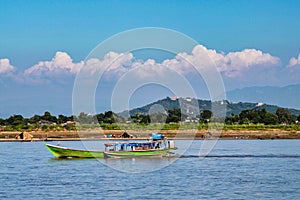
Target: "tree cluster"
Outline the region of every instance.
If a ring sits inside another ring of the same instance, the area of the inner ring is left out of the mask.
[[[284,124],[292,124],[296,122],[297,120],[300,121],[300,115],[297,117],[296,115],[292,115],[287,109],[282,108],[278,108],[275,114],[273,113],[267,112],[267,110],[266,109],[256,110],[245,110],[243,111],[238,115],[231,114],[229,117],[226,117],[225,122],[228,124],[248,124],[252,123],[253,124],[257,124],[259,123],[267,125]]]
[[[45,112],[43,116],[35,115],[30,118],[25,118],[21,115],[13,115],[6,119],[0,119],[0,126],[6,126],[19,127],[25,129],[30,125],[34,125],[41,124],[41,122],[49,122],[52,124],[63,124],[69,121],[75,121],[81,124],[102,124],[125,123],[129,121],[135,123],[141,124],[158,123],[178,123],[189,119],[189,117],[186,113],[182,113],[180,109],[175,108],[175,109],[166,110],[166,113],[153,113],[149,115],[145,114],[137,113],[134,115],[130,116],[130,119],[126,119],[122,117],[111,111],[106,112],[94,115],[87,114],[82,112],[77,116],[70,116],[58,115],[58,117],[54,116],[49,112]],[[232,114],[224,119],[227,124],[263,124],[267,125],[284,124],[294,124],[297,120],[300,121],[300,115],[298,116],[293,115],[286,109],[282,108],[278,108],[275,114],[269,112],[265,109],[257,110],[246,110],[242,111],[239,115]],[[213,113],[209,110],[201,110],[200,114],[196,118],[199,123],[208,123],[213,117]],[[215,119],[213,120],[217,122],[219,120]]]
[[[5,125],[9,125],[13,126],[22,125],[37,124],[42,121],[58,124],[66,123],[68,121],[72,121],[73,119],[73,117],[72,116],[68,116],[60,115],[58,117],[51,115],[51,113],[47,111],[42,116],[38,115],[34,115],[33,117],[29,118],[25,118],[21,115],[13,115],[6,119],[1,119],[0,117],[0,125],[5,126]]]
[[[168,111],[167,109],[165,113],[155,113],[148,115],[146,115],[138,113],[133,116],[131,116],[132,121],[135,123],[145,124],[154,123],[178,123],[186,120],[191,118],[188,114],[184,113],[181,112],[181,109],[177,108],[173,108],[175,109],[169,109]],[[212,117],[213,113],[209,110],[202,110],[199,115],[195,116],[197,117],[192,117],[194,121],[199,121],[202,123],[207,123]]]

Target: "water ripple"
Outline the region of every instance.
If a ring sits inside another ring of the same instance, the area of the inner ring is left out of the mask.
[[[200,155],[182,155],[178,157],[182,158],[300,158],[300,155],[253,155],[249,154],[243,155],[235,154],[237,155],[208,155],[204,156]]]

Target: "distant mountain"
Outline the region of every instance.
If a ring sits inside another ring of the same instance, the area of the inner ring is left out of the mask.
[[[237,89],[227,92],[227,99],[231,101],[241,102],[263,102],[268,104],[277,105],[282,107],[286,107],[291,108],[300,109],[300,86],[299,84],[297,85],[291,85],[283,87],[274,87],[270,86],[262,87],[248,87],[240,89]]]
[[[270,105],[262,103],[256,103],[240,102],[236,103],[230,102],[226,100],[217,102],[212,102],[208,100],[204,100],[189,98],[170,98],[168,97],[149,104],[142,107],[136,108],[129,111],[130,115],[134,115],[138,113],[143,114],[149,114],[149,109],[152,114],[151,109],[154,107],[158,108],[159,105],[160,109],[156,109],[157,112],[162,112],[165,110],[177,108],[182,108],[183,112],[185,113],[197,115],[200,113],[197,110],[197,103],[200,110],[211,110],[213,104],[218,110],[218,106],[226,106],[226,116],[229,116],[231,113],[236,114],[240,114],[243,110],[250,109],[261,109],[265,108],[269,112],[275,113],[279,106],[274,105]],[[288,108],[291,113],[296,115],[300,115],[300,110]],[[123,117],[125,112],[119,114]],[[155,113],[155,108],[154,111]]]

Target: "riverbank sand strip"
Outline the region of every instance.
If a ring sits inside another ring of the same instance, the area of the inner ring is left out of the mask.
[[[278,130],[275,129],[271,130],[225,130],[218,131],[214,130],[156,130],[127,130],[128,134],[132,136],[134,140],[135,139],[144,139],[148,138],[150,133],[154,132],[163,133],[167,138],[182,139],[300,139],[300,131],[290,131]],[[124,131],[122,130],[103,130],[100,129],[96,130],[72,131],[34,131],[28,132],[33,136],[32,141],[47,140],[79,140],[86,139],[84,140],[103,139],[113,139],[120,138]],[[22,132],[14,131],[12,132],[4,131],[0,133],[0,141],[23,141],[22,138],[16,139],[16,137]]]

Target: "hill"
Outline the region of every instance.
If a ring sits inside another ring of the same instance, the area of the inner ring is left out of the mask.
[[[211,110],[213,104],[215,107],[221,106],[226,108],[226,117],[233,113],[234,114],[240,114],[244,110],[248,109],[252,110],[259,110],[265,108],[268,112],[275,113],[279,106],[260,103],[238,102],[239,103],[231,102],[225,100],[217,102],[213,102],[209,100],[203,100],[191,98],[173,98],[167,97],[157,101],[138,108],[133,109],[129,111],[130,115],[134,115],[138,113],[145,114],[156,112],[162,112],[166,110],[177,108],[181,108],[184,113],[194,114],[198,114],[197,110],[197,105],[199,105],[199,110]],[[288,108],[285,108],[295,115],[300,115],[300,110]],[[119,114],[124,116],[124,112]],[[157,109],[152,109],[155,108]]]

